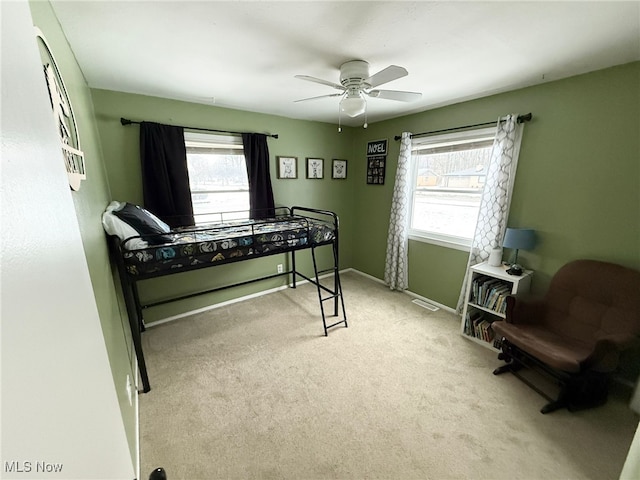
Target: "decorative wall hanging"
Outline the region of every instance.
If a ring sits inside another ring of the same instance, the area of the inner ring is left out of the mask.
[[[63,159],[71,188],[76,191],[80,188],[81,181],[86,179],[84,155],[81,149],[78,129],[70,100],[59,69],[52,52],[41,30],[36,27],[36,34],[53,113],[56,129],[60,138]]]
[[[324,159],[320,158],[309,158],[308,156],[307,161],[306,177],[309,179],[323,179],[323,167]]]
[[[332,162],[332,179],[346,179],[347,175],[347,160],[333,159]]]
[[[277,156],[277,178],[282,179],[297,179],[297,157],[293,157]]]
[[[367,147],[367,184],[383,185],[385,180],[386,161],[387,153],[387,139],[368,142]]]

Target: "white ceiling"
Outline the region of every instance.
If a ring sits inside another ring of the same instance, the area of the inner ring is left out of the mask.
[[[638,60],[640,60],[640,2],[487,2],[249,1],[51,1],[55,11],[90,87],[149,95],[302,119],[338,123],[338,98],[328,98],[294,104],[297,99],[336,93],[331,87],[294,78],[299,73],[339,83],[339,66],[346,61],[356,59],[369,61],[371,74],[393,64],[407,68],[409,75],[378,88],[422,92],[422,100],[411,103],[372,98],[367,102],[368,123]],[[363,117],[352,119],[342,116],[343,125],[363,125]]]

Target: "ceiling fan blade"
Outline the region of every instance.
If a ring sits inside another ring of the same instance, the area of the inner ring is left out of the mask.
[[[367,78],[365,82],[373,88],[379,85],[398,79],[408,75],[408,71],[404,68],[396,65],[392,65]]]
[[[294,101],[295,103],[300,102],[315,100],[324,98],[335,97],[343,96],[345,94],[343,93],[336,93],[334,94],[330,94],[307,98],[296,100]]]
[[[341,85],[337,84],[336,83],[325,80],[310,76],[304,75],[295,75],[295,79],[296,78],[321,84],[332,87],[336,89],[344,91],[345,89],[346,88]]]
[[[373,98],[379,98],[399,101],[408,102],[419,100],[422,96],[422,94],[417,92],[400,91],[390,90],[373,90],[366,93]]]

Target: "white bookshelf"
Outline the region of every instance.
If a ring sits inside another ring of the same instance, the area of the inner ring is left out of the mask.
[[[518,276],[507,274],[507,266],[492,267],[485,262],[474,266],[470,267],[469,278],[465,295],[465,300],[461,322],[461,333],[465,338],[489,348],[495,349],[493,333],[489,327],[493,321],[505,318],[506,296],[529,292],[533,271],[525,270],[522,275]]]

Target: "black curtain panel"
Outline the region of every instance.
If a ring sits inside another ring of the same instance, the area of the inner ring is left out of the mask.
[[[242,136],[248,176],[250,204],[250,217],[254,219],[259,219],[271,217],[275,215],[274,200],[270,176],[269,161],[269,153],[266,135],[253,133],[243,133]]]
[[[194,224],[193,209],[192,205],[183,128],[150,122],[140,122],[140,148],[142,168],[144,207],[172,227],[190,226]]]

